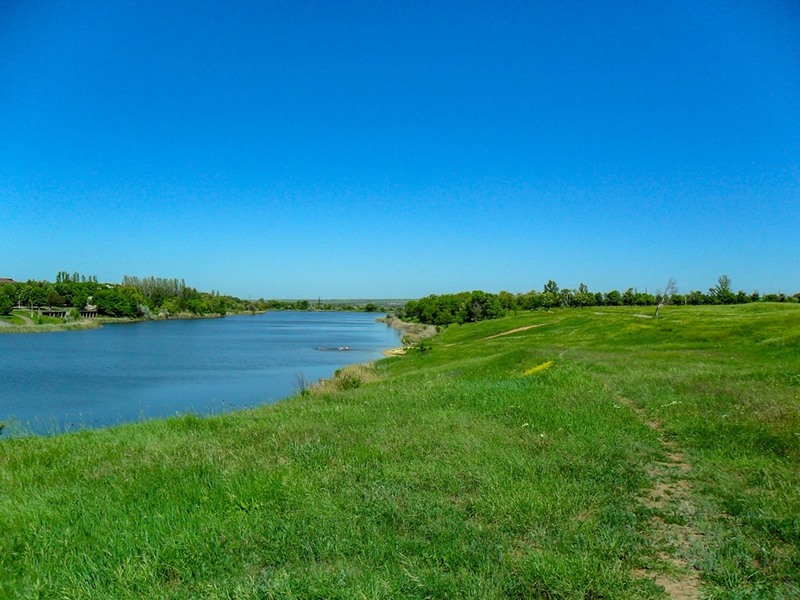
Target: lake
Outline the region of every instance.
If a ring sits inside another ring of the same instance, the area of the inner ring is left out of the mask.
[[[274,402],[297,392],[299,377],[311,382],[331,376],[338,367],[380,359],[383,350],[400,345],[400,333],[376,321],[376,313],[326,312],[292,312],[288,311],[210,319],[158,321],[107,325],[100,329],[36,334],[0,334],[0,422],[6,421],[5,435],[23,432],[52,433],[162,417],[188,412],[207,415]]]

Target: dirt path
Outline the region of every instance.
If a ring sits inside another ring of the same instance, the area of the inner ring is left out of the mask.
[[[539,323],[532,325],[519,327],[514,329],[503,332],[486,337],[481,339],[492,339],[524,331],[535,328],[541,327],[552,323]],[[558,322],[557,320],[553,322]]]
[[[24,325],[29,326],[35,325],[32,319],[18,312],[13,315],[18,317],[22,320]],[[4,320],[0,320],[0,327],[7,326],[14,326],[14,324]]]
[[[666,548],[658,553],[658,557],[669,566],[669,573],[662,573],[641,569],[634,573],[638,577],[651,579],[658,585],[664,588],[669,597],[675,600],[693,600],[701,598],[701,583],[698,573],[686,559],[693,547],[703,543],[703,535],[691,526],[678,524],[688,522],[696,510],[691,498],[691,485],[687,477],[693,468],[683,454],[672,442],[661,437],[660,441],[665,451],[666,460],[651,464],[647,472],[654,482],[652,487],[640,501],[652,511],[650,540],[655,546]],[[661,424],[649,417],[643,409],[637,407],[628,399],[620,398],[621,403],[631,408],[644,423],[655,431],[661,431]]]

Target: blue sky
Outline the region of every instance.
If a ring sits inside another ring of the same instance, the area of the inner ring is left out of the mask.
[[[201,290],[215,289],[243,297],[288,298],[410,297],[475,289],[520,292],[541,288],[549,278],[568,288],[584,282],[593,290],[660,289],[673,276],[681,291],[710,288],[726,273],[737,290],[800,292],[800,5],[790,0],[637,2],[104,2],[71,2],[0,2],[0,277],[53,279],[59,270],[77,271],[116,283],[125,275],[179,277]]]

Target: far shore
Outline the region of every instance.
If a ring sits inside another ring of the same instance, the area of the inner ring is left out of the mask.
[[[28,316],[20,314],[18,309],[14,315],[25,322],[22,324],[12,323],[7,320],[0,318],[0,334],[29,333],[43,333],[63,331],[75,331],[99,328],[107,324],[123,324],[156,321],[206,319],[223,318],[227,316],[262,314],[269,311],[243,311],[229,312],[225,314],[214,313],[200,314],[185,312],[169,315],[155,315],[148,317],[122,317],[100,316],[72,321],[36,323]],[[404,345],[410,345],[435,334],[437,330],[434,326],[405,322],[391,315],[386,317],[381,317],[376,320],[402,332]],[[392,355],[401,348],[387,350],[388,355]]]
[[[66,321],[59,323],[48,322],[39,324],[32,321],[30,317],[18,314],[16,315],[26,323],[22,324],[11,323],[6,320],[0,319],[0,333],[43,333],[63,331],[73,331],[99,328],[107,324],[122,324],[155,321],[201,319],[218,318],[241,314],[257,314],[264,311],[245,311],[241,312],[232,312],[225,315],[213,313],[199,315],[192,313],[179,313],[169,316],[161,315],[137,318],[100,316],[92,318],[85,318],[73,321]]]

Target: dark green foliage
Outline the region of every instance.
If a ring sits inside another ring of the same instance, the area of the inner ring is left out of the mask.
[[[139,305],[144,298],[132,288],[128,288],[119,286],[112,286],[105,289],[99,290],[94,299],[98,311],[102,314],[114,317],[125,317],[134,318],[139,316]]]
[[[444,326],[453,323],[467,323],[496,318],[503,315],[506,311],[501,304],[500,299],[497,295],[478,290],[471,292],[464,292],[459,294],[431,295],[416,301],[408,302],[402,312],[402,318],[435,325]]]
[[[718,279],[718,285],[705,294],[700,291],[693,291],[683,295],[678,293],[673,278],[668,285],[668,289],[654,294],[631,287],[621,294],[616,289],[605,293],[591,292],[586,284],[581,283],[577,289],[561,288],[551,279],[544,285],[542,293],[535,290],[515,295],[503,290],[497,295],[481,291],[463,292],[455,294],[433,295],[410,301],[397,314],[402,319],[440,326],[476,322],[508,315],[519,310],[549,310],[568,307],[621,306],[642,307],[668,304],[679,305],[735,304],[743,304],[762,300],[772,302],[800,301],[800,292],[789,298],[783,294],[768,294],[763,297],[756,291],[749,295],[741,290],[735,294],[731,291],[730,279],[723,275]]]
[[[0,315],[10,315],[12,311],[14,306],[14,302],[12,298],[9,294],[5,293],[4,286],[0,286]]]
[[[72,307],[81,310],[87,307],[95,307],[101,316],[131,318],[148,318],[161,315],[167,317],[181,314],[204,315],[224,315],[240,312],[260,312],[270,310],[364,310],[368,312],[386,311],[386,308],[374,302],[316,302],[313,307],[308,300],[244,300],[215,291],[201,292],[185,283],[184,279],[172,278],[124,276],[121,284],[99,283],[96,277],[62,271],[57,274],[55,283],[40,281],[17,282],[5,284],[0,289],[0,298],[9,297],[13,305],[29,307]]]
[[[709,296],[712,300],[713,303],[728,304],[732,304],[736,302],[737,298],[732,291],[730,278],[726,275],[721,275],[718,279],[717,285],[709,290]]]

